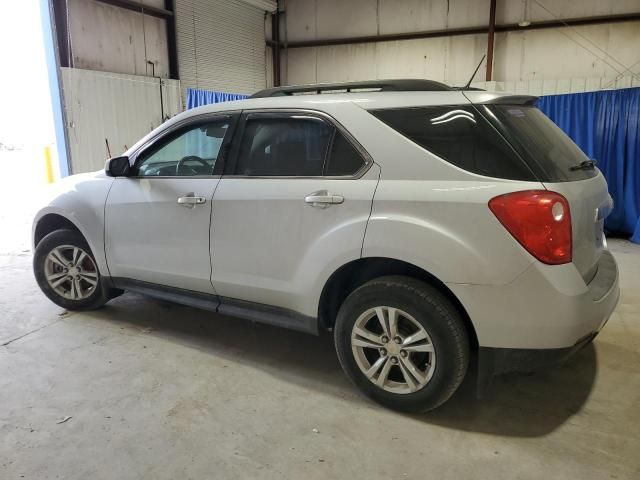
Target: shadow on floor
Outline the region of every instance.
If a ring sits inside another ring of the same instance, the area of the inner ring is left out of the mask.
[[[126,294],[109,303],[106,307],[88,315],[124,329],[152,330],[150,334],[227,360],[260,369],[269,375],[356,403],[366,404],[368,400],[360,396],[342,372],[335,353],[331,336],[325,335],[319,337],[259,324],[131,294]],[[484,399],[478,400],[475,394],[475,374],[471,371],[460,388],[449,401],[433,412],[408,416],[417,421],[459,430],[517,437],[535,437],[545,435],[559,427],[582,408],[592,389],[597,370],[596,351],[593,343],[579,352],[564,365],[534,374],[510,374],[495,378]]]
[[[428,414],[414,417],[429,423],[459,430],[520,437],[533,437],[546,435],[561,426],[573,415],[578,413],[587,400],[592,390],[597,370],[597,356],[594,344],[589,344],[564,364],[547,370],[529,374],[515,373],[495,377],[484,398],[480,400],[475,398],[475,374],[467,375],[463,384],[450,400],[438,409]]]

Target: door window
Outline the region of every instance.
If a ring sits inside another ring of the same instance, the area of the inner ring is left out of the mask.
[[[212,122],[202,123],[178,132],[165,141],[162,140],[158,147],[154,147],[149,151],[143,153],[136,163],[136,170],[134,174],[138,176],[193,176],[212,175],[226,134],[229,126],[229,118]]]
[[[325,175],[330,176],[351,176],[361,169],[365,162],[364,158],[344,135],[338,130],[336,130],[325,170]]]
[[[247,118],[239,150],[235,171],[235,175],[256,176],[321,176],[330,139],[334,128],[317,117],[308,116],[272,117],[255,115]]]

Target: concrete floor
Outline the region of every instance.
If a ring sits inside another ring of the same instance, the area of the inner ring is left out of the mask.
[[[0,478],[135,479],[205,478],[316,479],[436,478],[441,479],[562,478],[599,479],[640,477],[640,245],[617,240],[610,242],[621,267],[622,303],[594,345],[582,351],[565,366],[535,375],[511,375],[496,380],[486,399],[476,401],[470,381],[447,404],[434,412],[413,417],[386,410],[361,397],[341,372],[329,337],[318,338],[127,294],[94,313],[68,313],[49,302],[38,289],[31,273],[31,253],[18,250],[0,256]]]

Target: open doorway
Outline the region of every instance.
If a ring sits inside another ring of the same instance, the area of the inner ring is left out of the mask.
[[[60,177],[57,152],[44,39],[40,2],[11,2],[4,6],[5,12],[0,18],[0,55],[6,68],[0,76],[0,167],[0,222],[2,233],[0,237],[0,254],[25,252],[30,248],[29,233],[34,211],[48,184]]]

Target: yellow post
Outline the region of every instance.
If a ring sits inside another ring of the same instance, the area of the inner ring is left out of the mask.
[[[51,157],[51,151],[49,146],[44,147],[45,166],[46,174],[46,179],[48,184],[53,183],[54,179],[53,171],[53,167]]]

